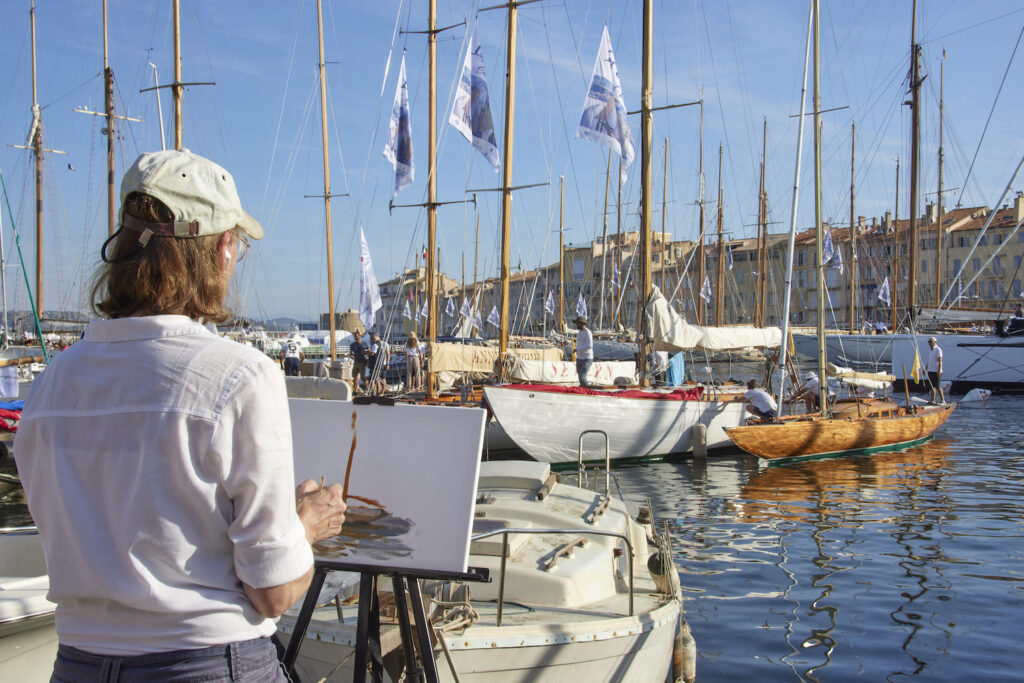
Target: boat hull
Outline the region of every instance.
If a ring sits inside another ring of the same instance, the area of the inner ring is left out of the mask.
[[[837,419],[818,418],[791,420],[777,423],[764,423],[731,428],[727,430],[728,437],[744,451],[768,460],[797,460],[872,452],[905,447],[929,438],[952,414],[955,404],[923,408],[914,414],[891,417],[872,417]]]
[[[706,447],[710,449],[731,446],[725,428],[743,424],[746,406],[738,395],[732,400],[664,400],[535,391],[493,385],[484,389],[486,403],[503,429],[516,445],[533,459],[557,465],[577,462],[580,436],[586,430],[602,430],[607,433],[610,459],[616,461],[642,460],[692,452],[694,447],[693,426],[700,424],[706,426]],[[604,460],[604,444],[599,435],[588,435],[584,441],[583,460],[591,462]]]

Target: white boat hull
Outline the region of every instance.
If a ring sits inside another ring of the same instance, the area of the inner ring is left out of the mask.
[[[610,459],[615,460],[637,460],[693,452],[693,427],[698,424],[706,425],[706,446],[710,449],[732,445],[723,429],[742,424],[745,419],[745,406],[743,400],[695,400],[685,401],[629,398],[534,391],[495,386],[483,388],[486,402],[506,433],[523,451],[536,460],[553,464],[577,462],[580,434],[588,430],[603,430],[608,434]],[[604,461],[604,444],[599,435],[588,435],[584,440],[584,461]]]
[[[952,393],[965,393],[975,388],[988,389],[1000,393],[1024,393],[1024,336],[1018,335],[1003,337],[991,335],[945,334],[935,335],[943,352],[943,367],[942,380],[952,382]],[[913,367],[915,342],[923,368],[927,362],[930,352],[927,342],[929,335],[896,335],[893,345],[893,374],[902,380],[904,371],[909,375]]]

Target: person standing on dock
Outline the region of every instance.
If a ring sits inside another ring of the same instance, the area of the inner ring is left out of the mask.
[[[578,331],[576,342],[576,365],[580,386],[585,388],[589,387],[587,375],[593,363],[594,356],[593,347],[593,338],[592,333],[587,326],[587,319],[583,316],[578,316],[574,321]]]
[[[305,594],[313,574],[312,544],[338,534],[345,519],[341,485],[308,480],[294,487],[291,429],[284,379],[276,364],[261,351],[215,335],[200,322],[223,322],[231,316],[224,304],[235,265],[249,239],[262,239],[262,226],[242,209],[231,174],[213,162],[182,149],[140,155],[121,181],[120,227],[102,244],[102,261],[92,288],[93,310],[103,318],[89,323],[84,338],[59,354],[33,383],[16,440],[18,465],[30,510],[43,542],[59,643],[52,680],[237,680],[286,681],[273,642],[276,618]]]
[[[299,376],[301,373],[301,365],[305,358],[304,353],[296,340],[292,339],[288,339],[282,347],[279,356],[283,360],[285,376]]]
[[[935,404],[936,392],[942,404],[945,404],[944,392],[940,383],[942,373],[943,359],[943,350],[938,346],[936,337],[933,336],[928,338],[928,344],[930,349],[930,353],[926,368],[928,376],[930,388],[930,401]]]
[[[411,334],[408,338],[405,345],[406,391],[419,391],[423,389],[422,367],[424,358],[424,353],[423,348],[415,334]]]
[[[361,382],[365,385],[365,378],[369,348],[367,344],[361,341],[361,333],[356,329],[353,333],[353,341],[350,345],[350,353],[353,360],[353,389],[355,393],[359,391]]]

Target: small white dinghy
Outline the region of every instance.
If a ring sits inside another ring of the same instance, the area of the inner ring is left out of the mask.
[[[667,537],[657,535],[648,506],[633,520],[624,501],[610,495],[609,476],[596,475],[597,492],[559,481],[546,463],[505,461],[481,463],[474,530],[468,565],[489,569],[491,583],[427,582],[422,585],[435,643],[433,653],[441,681],[501,683],[515,681],[665,681],[671,670],[673,681],[693,681],[696,649],[683,615],[681,589]],[[346,607],[345,594],[328,575],[335,588],[323,590],[299,653],[295,669],[302,680],[352,681],[351,657],[355,642],[357,605]],[[385,668],[393,681],[399,678],[404,661],[397,626],[380,625]],[[279,634],[285,642],[294,628],[299,606],[279,620]]]
[[[46,599],[49,583],[41,540],[34,528],[0,528],[0,681],[47,681],[52,671],[58,643],[54,622],[55,605]]]

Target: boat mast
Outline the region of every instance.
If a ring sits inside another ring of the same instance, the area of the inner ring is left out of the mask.
[[[172,86],[172,91],[174,107],[174,119],[175,149],[180,151],[183,145],[182,138],[182,103],[183,85],[181,81],[180,29],[180,23],[179,0],[172,0],[174,56],[174,82]],[[319,17],[320,0],[317,0]],[[321,38],[321,64],[322,60],[322,36]]]
[[[797,218],[802,157],[804,124],[806,109],[806,99],[808,67],[810,57],[811,35],[815,6],[813,1],[810,3],[805,48],[805,63],[803,73],[801,96],[801,105],[798,128],[798,138],[793,187],[787,255],[781,322],[781,340],[779,354],[780,379],[776,396],[781,406],[785,388],[790,319],[790,313]]]
[[[851,253],[849,303],[849,316],[848,327],[851,334],[855,333],[855,315],[856,281],[857,259],[856,244],[857,230],[855,222],[855,187],[854,183],[855,159],[855,122],[851,127],[851,172],[850,195],[850,229]]]
[[[723,148],[720,142],[719,151],[718,188],[717,224],[718,246],[718,257],[716,285],[716,326],[722,326],[722,320],[723,305],[722,299],[722,284],[724,277],[724,252],[723,229],[723,202],[722,179],[722,168]]]
[[[697,325],[703,324],[704,300],[700,293],[703,289],[703,284],[705,277],[705,260],[704,239],[705,217],[705,188],[703,142],[703,126],[704,118],[703,107],[701,105],[699,141],[699,168],[700,182],[699,215],[698,258],[698,277],[697,288],[698,294],[696,298],[697,310]]]
[[[42,280],[43,266],[42,260],[43,246],[43,234],[42,165],[43,159],[41,110],[38,103],[37,92],[36,60],[35,20],[34,0],[30,6],[31,43],[32,61],[32,109],[34,118],[33,135],[31,142],[34,154],[35,166],[36,218],[36,309],[40,317],[43,313],[43,284]],[[40,343],[45,347],[44,341],[40,338]]]
[[[911,103],[911,162],[910,179],[909,274],[907,303],[910,329],[914,329],[916,317],[917,231],[916,227],[917,213],[917,193],[920,125],[920,86],[923,80],[919,73],[920,46],[916,41],[916,0],[913,4],[911,38],[911,77],[910,84],[912,96]]]
[[[622,257],[623,245],[622,238],[622,223],[621,219],[622,211],[622,175],[621,172],[617,174],[617,217],[616,242],[616,267],[619,271],[619,275],[621,278]],[[614,293],[613,295],[614,322],[616,329],[619,329],[620,321],[620,307],[614,305]],[[620,291],[622,291],[622,284],[620,281]]]
[[[428,185],[427,218],[426,292],[428,312],[425,333],[430,344],[436,343],[437,285],[437,269],[439,265],[439,250],[435,255],[436,235],[436,216],[437,212],[436,191],[436,62],[437,31],[436,26],[436,0],[429,0],[427,40],[428,44],[429,95],[428,100]],[[435,373],[428,370],[426,380],[426,397],[429,401],[435,397]]]
[[[511,0],[507,6],[506,86],[505,99],[505,120],[502,175],[501,252],[499,313],[500,317],[497,379],[500,384],[504,378],[504,363],[508,348],[509,328],[510,231],[511,225],[512,175],[512,158],[515,104],[516,50],[516,40],[518,5],[517,0]]]
[[[103,0],[102,5],[103,47],[104,75],[105,104],[107,148],[107,169],[108,173],[107,184],[108,206],[108,235],[112,235],[115,230],[115,214],[114,163],[114,145],[113,80],[113,73],[109,64],[108,41],[107,8],[107,0]]]
[[[665,143],[663,170],[663,191],[662,214],[661,247],[661,257],[660,261],[661,277],[660,285],[663,295],[665,291],[666,263],[668,251],[666,245],[666,223],[668,162],[669,142],[666,136]]]
[[[558,325],[557,330],[561,333],[564,328],[564,176],[560,176],[560,193],[559,216],[559,288],[558,311]]]
[[[942,264],[943,231],[942,227],[943,215],[942,195],[943,191],[943,160],[944,154],[943,139],[944,89],[944,58],[940,65],[940,85],[938,163],[938,181],[936,235],[937,246],[936,267],[935,305],[938,310],[941,304]],[[945,54],[943,50],[943,59]]]
[[[328,277],[328,300],[330,343],[330,356],[332,363],[336,361],[336,336],[333,276],[333,257],[331,195],[327,119],[325,62],[322,17],[322,0],[316,0],[318,31],[318,59],[322,129],[322,146],[324,181],[325,222],[326,238],[326,254]],[[176,119],[176,144],[180,149],[180,119]],[[180,113],[179,90],[175,88],[176,118]],[[180,73],[176,71],[176,81],[180,79]],[[174,0],[176,9],[178,0]],[[176,68],[180,69],[180,62]]]
[[[898,328],[897,299],[897,284],[899,269],[899,237],[898,230],[900,161],[897,157],[896,164],[896,182],[894,218],[892,244],[893,242],[893,250],[890,269],[890,279],[891,319],[892,325],[891,329],[894,333]]]
[[[825,341],[825,318],[824,279],[825,271],[822,246],[824,237],[824,228],[822,220],[821,191],[821,134],[820,101],[820,0],[814,0],[814,91],[813,95],[814,131],[815,220],[816,240],[817,294],[818,375],[819,379],[819,405],[821,414],[825,415],[827,408],[827,387]]]
[[[608,218],[607,213],[608,197],[610,182],[610,166],[612,155],[612,151],[609,147],[604,200],[602,237],[601,241],[602,247],[601,284],[599,297],[598,316],[598,328],[603,328],[603,315],[605,303],[605,290],[607,258],[607,240]],[[614,310],[614,291],[612,291],[610,297],[612,301],[610,312]]]
[[[653,46],[654,22],[653,0],[644,0],[643,11],[643,42],[641,108],[641,159],[640,252],[641,256],[639,298],[638,304],[639,356],[641,364],[640,379],[641,386],[649,386],[648,367],[648,357],[651,347],[644,309],[650,299],[652,290],[651,269],[651,200],[652,128]]]
[[[755,288],[756,292],[754,318],[754,326],[763,326],[764,269],[762,262],[764,255],[767,226],[765,194],[766,136],[766,117],[763,122],[763,135],[762,160],[760,165],[758,203],[757,232],[757,263],[758,273]]]

